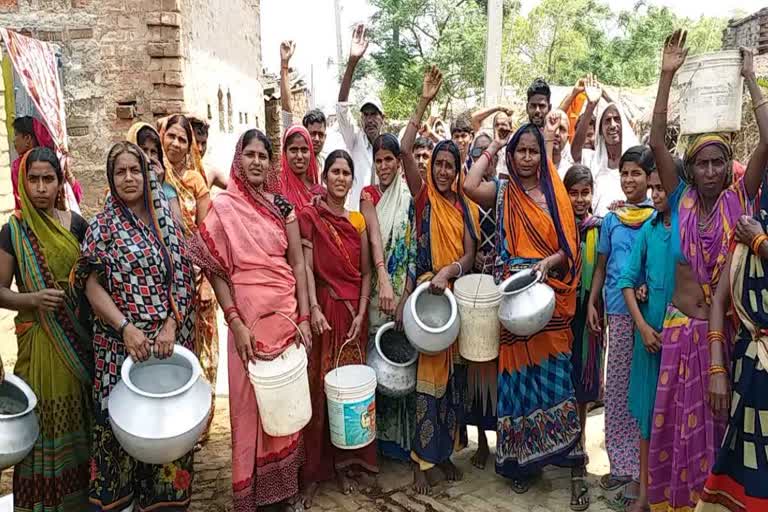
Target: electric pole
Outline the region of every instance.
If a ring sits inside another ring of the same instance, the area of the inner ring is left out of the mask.
[[[499,103],[501,90],[501,68],[502,46],[503,16],[503,0],[488,0],[488,9],[487,16],[488,22],[485,67],[485,83],[484,100],[485,106],[492,106]]]

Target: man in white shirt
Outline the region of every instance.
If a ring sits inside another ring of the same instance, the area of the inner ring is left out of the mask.
[[[349,59],[341,85],[337,105],[338,127],[354,163],[355,181],[347,201],[347,206],[350,210],[358,211],[360,194],[363,188],[374,183],[375,175],[373,164],[373,142],[380,135],[384,120],[383,108],[379,99],[373,96],[366,98],[360,106],[362,129],[356,124],[350,111],[349,94],[356,66],[367,50],[368,44],[364,25],[360,24],[354,29]]]

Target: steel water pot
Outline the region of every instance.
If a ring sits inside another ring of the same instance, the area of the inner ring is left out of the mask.
[[[176,345],[172,356],[162,360],[153,356],[145,362],[135,362],[130,356],[125,360],[121,372],[121,381],[117,383],[110,394],[108,404],[110,421],[115,437],[128,454],[140,461],[151,464],[166,464],[178,459],[193,449],[206,425],[210,411],[212,398],[210,385],[202,376],[202,370],[196,355],[184,347]]]
[[[402,397],[414,391],[416,387],[418,352],[404,339],[406,348],[412,351],[408,360],[401,363],[396,362],[387,357],[387,347],[382,345],[382,338],[385,333],[395,328],[395,322],[390,322],[381,326],[376,333],[374,343],[369,346],[366,364],[376,371],[377,385],[377,391],[386,396],[393,397]]]
[[[438,354],[449,348],[457,339],[460,328],[460,321],[457,303],[453,294],[448,288],[442,295],[433,294],[429,292],[430,282],[424,282],[416,288],[407,300],[403,313],[403,324],[406,335],[411,344],[420,352],[431,355]]]
[[[37,397],[30,387],[22,379],[15,375],[8,374],[0,385],[0,470],[6,469],[19,463],[27,456],[34,446],[39,436],[39,425],[35,410],[37,403]]]
[[[534,335],[543,329],[552,318],[555,306],[555,294],[553,289],[541,281],[541,273],[524,270],[516,273],[500,284],[499,288],[502,298],[499,308],[499,319],[502,325],[511,333],[517,336],[526,337]]]

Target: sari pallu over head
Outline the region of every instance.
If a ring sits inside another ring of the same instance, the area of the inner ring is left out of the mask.
[[[187,237],[196,231],[197,227],[197,199],[192,190],[185,186],[182,180],[183,176],[178,176],[173,166],[168,159],[167,152],[163,147],[163,164],[166,170],[165,180],[177,192],[182,215],[182,225],[181,227],[183,235]],[[202,160],[195,137],[194,130],[191,130],[191,139],[189,142],[189,151],[188,156],[191,156],[191,165],[182,172],[192,171],[200,174],[207,184],[207,178],[202,164]],[[157,123],[161,144],[167,129],[167,123],[173,116],[160,119]],[[135,131],[138,133],[140,127]],[[179,114],[176,115],[183,117]]]
[[[143,151],[134,144],[124,142],[114,145],[108,156],[107,171],[110,193],[103,210],[90,223],[83,246],[83,251],[75,276],[78,286],[83,287],[88,276],[95,272],[99,282],[110,295],[116,306],[138,328],[153,340],[168,316],[174,315],[177,325],[177,343],[187,345],[191,343],[191,330],[194,323],[194,275],[180,231],[174,221],[168,205],[160,191],[160,185],[149,170]],[[120,198],[114,185],[114,169],[117,157],[126,152],[136,157],[140,163],[143,179],[144,206],[151,222],[145,225]],[[118,340],[118,334],[97,319],[95,330],[98,338]],[[103,397],[107,396],[110,390],[102,388]]]
[[[438,143],[434,148],[427,171],[427,180],[416,201],[416,224],[418,237],[422,236],[428,225],[429,246],[433,274],[445,267],[460,259],[464,253],[463,239],[464,229],[468,229],[474,241],[478,241],[480,233],[479,208],[463,193],[464,173],[462,169],[460,152],[456,144],[449,140],[445,140]],[[440,193],[435,184],[433,173],[433,165],[438,154],[443,151],[450,152],[454,161],[457,175],[452,190],[456,193],[457,203],[452,203]]]
[[[302,125],[293,125],[285,131],[282,141],[282,151],[279,176],[271,173],[267,180],[266,187],[268,191],[281,194],[296,208],[296,212],[300,212],[311,200],[314,195],[322,190],[319,184],[319,172],[310,134]],[[300,177],[295,174],[288,164],[287,155],[287,140],[297,133],[305,140],[309,148],[309,162],[306,172],[311,186],[307,187]]]
[[[37,341],[38,337],[48,338],[53,344],[62,361],[73,375],[85,383],[91,383],[93,370],[93,360],[89,325],[84,325],[80,319],[81,294],[69,284],[69,277],[80,256],[80,244],[73,234],[44,212],[35,208],[27,195],[25,185],[29,152],[21,159],[19,170],[19,192],[21,207],[9,220],[11,238],[16,256],[16,262],[21,280],[17,285],[24,293],[32,293],[48,288],[65,290],[65,303],[59,310],[53,312],[25,311],[19,313],[16,318],[16,330],[19,344],[45,342]]]
[[[244,133],[238,141],[230,172],[230,179],[226,190],[217,195],[208,214],[189,244],[190,253],[193,260],[209,278],[215,275],[226,281],[241,318],[257,337],[257,356],[261,359],[271,359],[281,354],[293,340],[296,332],[294,325],[283,314],[295,321],[297,316],[296,281],[292,269],[287,261],[288,241],[285,225],[296,220],[293,208],[282,196],[274,195],[274,202],[269,200],[258,190],[248,183],[241,161],[245,137]],[[249,290],[260,290],[259,297],[252,297]],[[264,295],[269,295],[268,308],[264,306]],[[268,340],[257,335],[269,332]]]
[[[548,161],[543,137],[538,127],[528,124],[518,130],[508,144],[505,157],[510,180],[503,193],[501,221],[497,227],[499,231],[497,242],[500,246],[497,252],[511,258],[521,258],[533,260],[540,260],[550,256],[561,250],[565,253],[567,267],[563,277],[550,276],[547,282],[556,291],[556,306],[561,316],[572,317],[576,307],[576,290],[580,279],[581,265],[578,248],[579,240],[576,223],[568,193],[554,166]],[[540,149],[541,161],[539,171],[539,185],[545,197],[549,214],[541,209],[526,193],[514,167],[514,153],[524,133],[531,133],[536,137]]]

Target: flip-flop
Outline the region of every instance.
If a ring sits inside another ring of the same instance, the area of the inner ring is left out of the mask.
[[[571,477],[571,494],[570,509],[576,512],[582,512],[586,510],[590,507],[590,503],[589,488],[586,483],[586,480],[584,476],[579,476],[577,477]],[[580,484],[578,496],[577,494],[576,496],[577,484]],[[578,503],[585,497],[586,497],[586,502],[582,503]]]
[[[609,492],[614,491],[624,486],[633,480],[630,478],[622,478],[614,477],[609,474],[601,476],[599,483],[600,487],[604,490]]]

